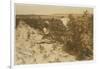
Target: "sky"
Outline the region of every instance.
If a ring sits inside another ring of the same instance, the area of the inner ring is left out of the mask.
[[[15,10],[16,14],[21,15],[19,14],[24,15],[22,14],[26,15],[31,14],[46,15],[57,14],[81,14],[86,10],[90,11],[89,12],[89,13],[93,13],[93,8],[83,7],[77,7],[63,6],[59,6],[49,5],[45,5],[31,4],[17,4],[19,3],[15,4]]]

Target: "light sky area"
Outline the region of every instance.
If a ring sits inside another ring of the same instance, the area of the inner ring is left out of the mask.
[[[15,4],[15,10],[16,14],[21,15],[19,14],[23,15],[34,14],[43,15],[56,14],[81,14],[86,10],[90,11],[89,12],[89,13],[93,13],[93,8],[83,7],[77,7],[63,6],[59,6],[49,5],[45,5],[31,4]]]

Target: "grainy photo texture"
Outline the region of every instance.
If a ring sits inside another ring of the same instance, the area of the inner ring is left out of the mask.
[[[78,7],[60,6],[44,5],[26,4],[15,4],[15,42],[14,61],[15,65],[26,64],[34,64],[49,63],[66,62],[83,61],[93,60],[93,8],[83,7]]]

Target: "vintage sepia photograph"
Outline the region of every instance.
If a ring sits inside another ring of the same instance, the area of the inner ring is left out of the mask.
[[[87,7],[83,7],[65,6],[45,5],[33,4],[29,4],[15,3],[15,33],[14,31],[15,35],[14,58],[14,63],[15,65],[32,64],[36,64],[55,63],[67,62],[84,61],[88,61],[93,60],[94,55],[93,51],[93,8]]]

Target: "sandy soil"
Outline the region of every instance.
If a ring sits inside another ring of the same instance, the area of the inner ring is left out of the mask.
[[[43,63],[47,63],[62,62],[71,61],[75,61],[75,56],[73,56],[69,54],[64,51],[63,52],[62,46],[63,48],[63,44],[61,44],[58,42],[51,42],[50,40],[46,39],[42,39],[43,35],[41,35],[40,36],[39,31],[36,30],[25,24],[23,25],[24,24],[20,24],[16,30],[16,36],[15,51],[15,64],[34,64]]]

